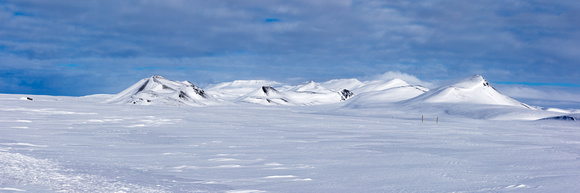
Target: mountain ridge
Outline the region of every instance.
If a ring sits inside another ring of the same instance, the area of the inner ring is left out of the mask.
[[[356,79],[335,79],[320,83],[308,81],[295,86],[285,85],[276,81],[260,80],[239,80],[210,85],[205,91],[188,81],[171,81],[158,74],[144,79],[107,100],[106,103],[145,105],[161,105],[178,106],[185,105],[194,106],[244,102],[249,103],[271,105],[284,105],[301,106],[335,104],[363,104],[370,105],[375,104],[400,102],[408,104],[425,103],[447,103],[516,106],[530,109],[534,108],[501,93],[491,86],[489,82],[480,75],[475,75],[431,90],[420,85],[411,85],[403,80],[395,78],[387,80],[374,80],[362,82]]]

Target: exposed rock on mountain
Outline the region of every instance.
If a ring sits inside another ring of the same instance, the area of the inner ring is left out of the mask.
[[[346,89],[343,89],[343,90],[339,92],[342,101],[346,100],[352,97],[353,96],[355,96],[353,95],[355,94],[350,91]]]

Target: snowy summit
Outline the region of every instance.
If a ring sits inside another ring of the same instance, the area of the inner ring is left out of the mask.
[[[159,105],[176,106],[187,105],[196,106],[208,104],[210,100],[203,90],[191,83],[187,81],[178,82],[169,80],[159,75],[157,75],[147,78],[141,80],[135,84],[106,101],[107,103],[124,104],[151,105]]]
[[[475,75],[473,76],[450,85],[437,88],[411,100],[414,102],[441,103],[464,103],[481,104],[500,105],[515,106],[527,108],[531,108],[531,107],[507,96],[500,93],[494,88],[480,75]]]

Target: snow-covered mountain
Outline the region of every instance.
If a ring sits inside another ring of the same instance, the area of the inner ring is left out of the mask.
[[[230,82],[226,82],[208,86],[204,89],[208,95],[218,99],[227,100],[234,100],[264,86],[270,87],[274,87],[282,85],[281,83],[275,81],[259,80],[237,80]]]
[[[324,82],[319,85],[325,88],[335,91],[339,91],[345,89],[349,90],[355,93],[363,93],[368,92],[385,90],[396,87],[411,86],[403,80],[396,78],[393,79],[383,80],[376,80],[366,81],[362,82],[356,79],[336,79]]]
[[[318,83],[312,81],[308,81],[299,85],[291,87],[285,89],[284,94],[296,105],[317,105],[337,103],[347,100],[355,94],[349,90],[338,86],[338,84],[333,87],[337,90],[330,89],[325,87]]]
[[[414,98],[423,94],[429,90],[429,89],[419,85],[411,85],[404,81],[400,79],[394,79],[388,80],[381,80],[367,81],[362,83],[362,85],[354,89],[353,89],[356,94],[347,106],[354,107],[368,107],[375,106],[379,104],[388,103],[393,103],[403,101]]]
[[[399,87],[410,86],[408,83],[400,79],[396,78],[395,79],[387,80],[378,80],[368,81],[364,82],[361,86],[352,90],[356,93],[362,93],[376,91],[381,91],[393,88]]]
[[[256,89],[253,91],[239,98],[238,100],[242,102],[267,105],[292,105],[291,101],[284,95],[274,88],[270,86],[263,86],[260,88]]]
[[[413,85],[408,85],[406,86],[401,86],[387,89],[383,90],[364,92],[359,94],[353,98],[351,103],[358,105],[362,105],[366,106],[373,105],[379,103],[390,103],[403,101],[414,98],[423,94],[429,90],[425,87]]]
[[[143,79],[121,92],[106,101],[107,103],[124,104],[147,105],[157,105],[178,106],[185,105],[196,106],[210,104],[213,102],[204,91],[195,85],[187,81],[172,81],[158,75]]]
[[[344,89],[350,90],[351,91],[364,85],[364,83],[356,79],[334,79],[321,83],[320,85],[323,87],[336,91],[340,91]]]
[[[322,94],[334,92],[334,91],[327,88],[326,88],[318,83],[317,83],[313,81],[309,81],[298,85],[290,88],[290,89],[287,90],[300,93],[305,93]]]
[[[514,106],[526,108],[533,108],[518,101],[500,93],[494,88],[480,75],[476,75],[462,80],[452,84],[434,89],[408,101],[414,103],[422,102],[429,103],[461,103],[480,104],[499,105]]]
[[[355,94],[346,89],[337,92],[326,89],[314,83],[307,83],[307,84],[294,87],[281,91],[269,86],[264,86],[249,93],[239,98],[238,101],[250,103],[269,105],[283,105],[304,106],[336,103],[347,100]]]

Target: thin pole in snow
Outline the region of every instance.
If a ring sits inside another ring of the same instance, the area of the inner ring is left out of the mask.
[[[438,123],[438,118],[437,116],[436,123]]]
[[[423,114],[422,116],[422,123],[423,121]]]

